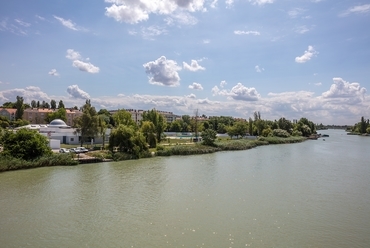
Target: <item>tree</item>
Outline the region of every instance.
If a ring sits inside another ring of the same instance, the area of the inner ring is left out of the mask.
[[[253,121],[251,117],[249,119],[248,125],[249,123],[248,131],[250,135],[253,135]]]
[[[157,144],[156,135],[156,130],[154,124],[150,121],[143,121],[140,129],[143,134],[145,138],[147,143],[148,143],[150,147],[155,148]]]
[[[176,120],[172,122],[170,127],[170,131],[175,132],[181,132],[182,128],[182,125],[183,121],[181,120]]]
[[[131,113],[123,109],[121,109],[114,113],[113,116],[115,126],[117,126],[121,124],[128,126],[133,126],[131,127],[137,128],[137,124],[135,122],[132,118]]]
[[[35,100],[32,100],[31,102],[31,106],[32,108],[36,108],[37,104]]]
[[[104,150],[105,144],[105,138],[107,127],[106,116],[103,114],[98,116],[98,125],[99,135],[101,136],[103,140],[102,145]],[[109,117],[108,120],[109,122]]]
[[[166,126],[167,124],[165,119],[164,119],[163,115],[159,114],[154,108],[153,110],[147,111],[144,112],[142,116],[142,121],[150,121],[154,124],[156,133],[156,138],[158,143],[160,143],[162,139],[162,134],[163,136],[165,129],[166,131]]]
[[[37,101],[36,107],[39,108],[40,108],[40,101]]]
[[[211,129],[206,129],[201,133],[202,141],[203,139],[202,143],[205,145],[213,146],[215,145],[214,143],[217,137],[217,132],[215,130]]]
[[[52,99],[50,103],[50,108],[52,109],[56,109],[56,101]]]
[[[48,144],[48,139],[34,130],[30,130],[25,128],[20,128],[17,132],[9,131],[5,131],[2,137],[1,142],[3,146],[3,151],[4,155],[7,155],[25,160],[32,160],[44,155],[51,154],[52,152]]]
[[[63,108],[59,108],[58,110],[47,114],[45,118],[45,120],[48,124],[49,123],[54,120],[56,119],[60,119],[64,121],[67,121],[67,114],[65,109]]]
[[[60,100],[58,104],[58,109],[61,108],[65,108],[65,106],[62,100]]]
[[[118,147],[120,152],[131,154],[138,158],[140,157],[140,153],[143,151],[147,151],[148,149],[147,145],[145,141],[145,137],[140,132],[133,130],[135,129],[131,126],[127,126],[122,124],[120,124],[117,128],[113,130],[110,136],[109,141],[109,148],[112,152],[114,147]]]
[[[74,120],[77,127],[76,132],[76,133],[80,133],[81,137],[80,141],[81,147],[85,141],[89,138],[93,138],[94,136],[98,134],[99,130],[98,129],[98,118],[97,113],[94,107],[92,107],[90,100],[86,100],[86,102],[82,109],[83,115],[75,119]]]
[[[23,97],[17,96],[16,99],[17,99],[15,105],[15,106],[17,110],[15,114],[15,118],[16,120],[21,119],[22,119],[22,118],[24,111],[24,106],[23,101],[24,101]]]
[[[16,108],[16,103],[10,102],[5,102],[4,104],[3,102],[3,106],[2,104],[3,108],[14,108],[12,109]]]

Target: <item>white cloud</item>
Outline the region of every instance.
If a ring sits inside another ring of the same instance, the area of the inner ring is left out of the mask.
[[[260,73],[265,70],[263,69],[265,68],[260,68],[259,65],[256,65],[255,68],[256,72]]]
[[[358,100],[364,99],[366,93],[366,89],[365,88],[360,86],[360,84],[356,82],[352,83],[347,82],[345,81],[341,78],[333,78],[333,83],[328,91],[327,91],[321,94],[325,98],[345,98],[360,99]]]
[[[140,34],[144,39],[153,40],[154,40],[154,37],[162,35],[167,33],[167,30],[163,27],[153,25],[153,26],[146,27],[142,27],[140,32],[134,31],[136,30],[130,30],[129,33],[131,35],[135,35]]]
[[[263,5],[268,3],[272,3],[275,1],[273,0],[249,0],[249,2],[250,2],[254,5]]]
[[[146,0],[133,0],[129,1],[117,0],[105,0],[105,2],[113,4],[109,7],[106,7],[106,15],[113,18],[119,22],[124,22],[132,24],[135,24],[149,19],[150,14],[169,15],[174,15],[182,12],[183,11],[195,12],[196,11],[205,11],[204,0],[164,0],[160,1]],[[176,19],[178,17],[172,16]]]
[[[9,82],[4,82],[0,81],[0,84],[9,84]]]
[[[58,20],[62,25],[70,29],[77,31],[80,30],[76,27],[78,26],[70,20],[66,20],[60,17],[54,15],[54,18]]]
[[[154,61],[151,61],[142,65],[145,68],[146,72],[149,76],[149,83],[157,85],[175,87],[180,85],[180,78],[178,73],[181,69],[182,68],[178,66],[176,61],[172,60],[167,60],[165,56],[161,56],[161,57]]]
[[[90,95],[86,92],[79,88],[78,85],[72,85],[67,87],[67,92],[70,96],[74,98],[85,99],[90,99]]]
[[[199,65],[197,60],[191,60],[191,64],[190,65],[185,62],[183,62],[183,68],[186,70],[192,71],[194,72],[200,70],[205,70],[205,68]]]
[[[67,52],[66,58],[67,58],[71,60],[76,60],[81,59],[81,54],[80,56],[79,52],[77,52],[72,49],[68,49]]]
[[[68,49],[67,52],[66,58],[73,60],[72,65],[80,70],[80,71],[84,71],[90,73],[99,73],[100,69],[100,68],[96,66],[89,62],[84,62],[79,52],[75,51],[72,49]],[[89,57],[84,60],[89,61]]]
[[[169,16],[170,17],[165,18],[165,23],[166,21],[167,25],[173,25],[177,23],[179,24],[190,25],[194,25],[198,23],[198,22],[197,18],[196,18],[187,12],[181,12],[177,13],[174,13]]]
[[[16,23],[24,27],[29,27],[32,25],[30,23],[24,22],[18,19],[15,19],[15,22],[18,22]]]
[[[54,76],[59,76],[59,74],[56,69],[50,69],[52,70],[48,72],[49,75]]]
[[[231,90],[221,90],[216,86],[213,87],[212,90],[213,95],[215,96],[217,95],[226,96],[235,100],[252,101],[257,101],[261,97],[259,93],[257,92],[255,88],[249,88],[240,83],[236,84]]]
[[[84,62],[80,60],[74,60],[73,62],[73,66],[77,68],[81,71],[83,71],[91,73],[99,73],[100,69],[100,68],[95,66],[89,62]]]
[[[191,94],[184,96],[188,98],[195,99],[196,97],[196,95],[194,94]]]
[[[320,82],[314,84],[317,86],[321,86],[323,84]]]
[[[260,32],[256,31],[246,31],[236,30],[235,29],[234,34],[239,35],[253,35],[257,36],[260,35]]]
[[[295,58],[295,62],[300,63],[304,63],[310,60],[313,56],[317,54],[318,52],[315,51],[313,47],[314,46],[308,46],[308,50],[306,50],[302,56],[298,57]]]
[[[192,83],[194,84],[189,85],[190,90],[191,89],[198,90],[203,90],[203,88],[201,84],[194,82]]]
[[[227,85],[227,82],[224,80],[220,82],[220,87],[223,88]]]
[[[341,16],[346,16],[350,14],[361,14],[366,13],[370,11],[370,4],[363,4],[365,5],[360,5],[354,6],[350,8],[344,12],[339,15]]]
[[[0,22],[0,31],[7,31],[12,33],[16,35],[26,36],[27,35],[27,31],[23,29],[25,27],[22,25],[18,25],[18,26],[12,23],[8,23],[8,21],[9,20],[5,19]]]
[[[11,89],[3,91],[0,91],[0,100],[4,102],[10,101],[14,102],[17,96],[21,96],[25,99],[24,100],[25,103],[29,103],[33,100],[42,100],[49,101],[51,100],[49,96],[45,93],[38,87],[32,86],[28,86],[27,88],[21,89],[15,88],[17,89]]]
[[[40,20],[44,21],[46,19],[44,17],[37,15],[34,16]]]
[[[303,25],[301,26],[297,27],[293,30],[297,33],[302,34],[309,32],[310,30],[307,26]]]
[[[225,2],[227,7],[229,8],[233,5],[234,1],[235,0],[226,0]]]
[[[289,11],[288,12],[289,17],[293,18],[297,18],[297,17],[302,15],[306,10],[301,8],[295,8],[293,9],[292,9]]]

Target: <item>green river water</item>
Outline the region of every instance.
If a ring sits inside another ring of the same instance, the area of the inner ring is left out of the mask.
[[[71,167],[55,167],[0,173],[0,247],[370,247],[370,137],[349,136],[342,130],[324,130],[331,137],[296,144],[264,146],[244,151],[222,152],[207,155],[160,157],[130,161],[82,165]]]

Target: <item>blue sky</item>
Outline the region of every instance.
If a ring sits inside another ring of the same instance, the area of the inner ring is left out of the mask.
[[[63,0],[43,1],[9,0],[0,2],[0,103],[14,101],[17,95],[22,95],[27,103],[33,100],[63,100],[67,106],[81,106],[88,98],[97,109],[104,108],[109,109],[128,108],[148,110],[153,108],[181,115],[186,114],[193,115],[196,109],[207,116],[222,115],[246,118],[253,116],[253,111],[259,111],[263,119],[273,120],[282,117],[292,120],[306,117],[314,122],[328,124],[352,124],[364,116],[370,119],[370,97],[367,92],[370,87],[370,1],[334,0],[112,0],[79,1]]]

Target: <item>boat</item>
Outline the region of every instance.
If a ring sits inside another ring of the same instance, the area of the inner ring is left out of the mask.
[[[329,137],[329,135],[328,134],[324,134],[320,137]]]

